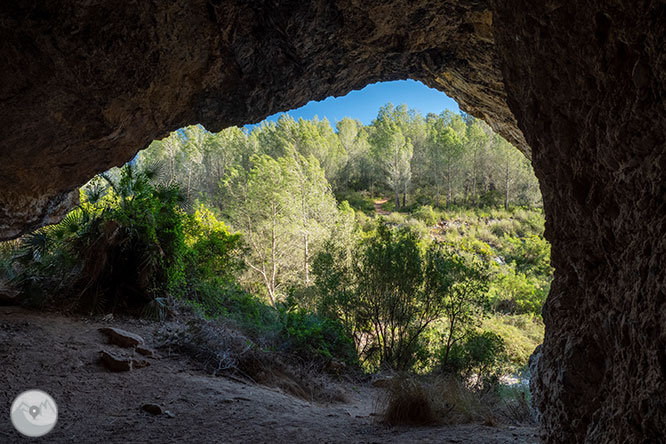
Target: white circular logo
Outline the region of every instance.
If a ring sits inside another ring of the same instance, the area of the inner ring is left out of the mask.
[[[57,406],[53,398],[42,390],[28,390],[17,396],[11,406],[11,421],[16,430],[25,436],[34,437],[40,437],[50,432],[56,424],[58,415]]]

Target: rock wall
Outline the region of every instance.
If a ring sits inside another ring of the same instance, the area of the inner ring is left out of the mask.
[[[666,5],[662,2],[555,1],[537,2],[523,0],[511,2],[511,9],[497,0],[495,11],[495,32],[510,104],[532,150],[534,168],[540,180],[547,218],[546,235],[552,244],[552,262],[557,274],[544,310],[546,336],[533,385],[547,443],[666,443],[666,134]]]
[[[96,173],[125,162],[150,142],[185,124],[202,123],[213,132],[230,125],[256,122],[268,115],[332,95],[341,95],[375,81],[413,78],[444,91],[459,101],[461,108],[485,120],[531,158],[542,187],[556,276],[545,310],[546,336],[534,382],[545,440],[550,443],[659,442],[666,427],[666,285],[662,271],[666,266],[665,104],[666,98],[666,4],[657,0],[615,2],[588,0],[503,1],[495,0],[315,0],[307,3],[299,0],[148,0],[134,3],[105,0],[30,0],[0,4],[0,238],[10,238],[59,218],[77,201],[73,190]]]

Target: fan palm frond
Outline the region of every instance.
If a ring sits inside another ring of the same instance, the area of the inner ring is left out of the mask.
[[[167,176],[167,167],[166,161],[162,160],[156,160],[149,163],[144,166],[142,172],[148,180],[154,183],[162,183],[166,180]]]

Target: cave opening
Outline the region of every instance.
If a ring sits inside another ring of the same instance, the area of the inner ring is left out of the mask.
[[[666,424],[664,401],[664,284],[658,271],[665,266],[663,189],[665,88],[664,7],[657,1],[622,6],[594,0],[552,3],[479,1],[367,2],[213,2],[201,1],[118,6],[109,2],[75,2],[65,8],[59,2],[4,4],[0,8],[0,120],[0,238],[12,239],[62,219],[78,203],[75,189],[93,175],[131,160],[139,149],[179,128],[198,122],[214,132],[333,95],[339,95],[380,80],[414,79],[451,94],[469,114],[479,117],[531,159],[541,188],[552,263],[557,270],[543,314],[546,326],[544,343],[535,360],[535,397],[543,440],[549,443],[661,442]],[[33,319],[35,337],[59,336],[46,319]],[[27,327],[3,329],[5,347],[19,343]],[[151,288],[151,283],[139,277],[132,287]],[[265,435],[295,441],[294,435]],[[36,372],[23,378],[38,383]],[[54,345],[65,355],[67,344]]]
[[[311,380],[294,380],[292,374],[303,371],[301,364],[268,362],[258,368],[248,367],[262,346],[297,357],[327,377],[353,376],[375,381],[363,394],[369,399],[380,398],[374,414],[391,424],[494,421],[519,426],[521,439],[534,436],[535,414],[530,405],[528,357],[544,337],[541,310],[551,284],[550,246],[543,236],[544,223],[541,196],[529,159],[482,121],[464,113],[445,95],[414,80],[374,84],[363,90],[272,116],[257,124],[209,132],[201,124],[181,128],[139,152],[129,163],[100,173],[79,189],[79,204],[58,223],[35,231],[5,245],[0,256],[3,301],[49,310],[55,309],[100,316],[131,314],[170,323],[190,337],[185,340],[167,336],[170,346],[186,349],[207,374],[249,379],[316,403],[331,400],[331,387],[311,387]],[[427,412],[408,410],[403,418],[401,402],[426,402]],[[121,359],[104,349],[102,364],[115,369]],[[347,386],[337,383],[343,405],[356,409],[361,401],[345,404]],[[283,379],[265,378],[263,371],[289,372]],[[386,370],[408,372],[409,378],[387,377]],[[422,400],[401,400],[400,396],[422,396],[419,391],[432,392]],[[385,260],[403,262],[404,267],[376,265]],[[148,335],[154,347],[161,351],[166,343]],[[231,339],[248,344],[241,351],[228,344]],[[450,396],[452,391],[467,399],[464,404]],[[345,285],[327,280],[336,275]],[[363,270],[345,264],[363,263]],[[374,248],[393,250],[378,255]],[[261,359],[276,360],[270,352]]]

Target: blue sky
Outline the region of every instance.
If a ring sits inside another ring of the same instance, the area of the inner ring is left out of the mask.
[[[336,98],[330,97],[320,102],[312,101],[300,108],[286,112],[296,119],[301,118],[310,119],[317,115],[321,120],[325,117],[333,124],[347,116],[357,119],[368,125],[377,115],[379,108],[389,102],[398,105],[404,103],[410,108],[417,109],[424,115],[432,112],[438,114],[448,108],[456,113],[460,111],[457,103],[442,92],[429,88],[420,82],[412,80],[399,80],[401,81],[382,82],[369,85],[360,90],[350,92],[345,96]],[[267,118],[266,120],[277,120],[282,113],[278,113]]]

